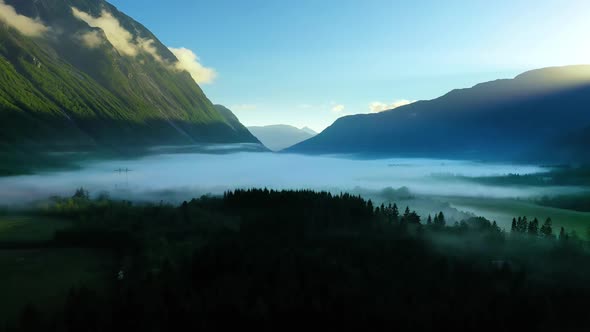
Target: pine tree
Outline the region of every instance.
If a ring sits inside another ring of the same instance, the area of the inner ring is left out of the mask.
[[[567,233],[566,235],[564,227],[561,227],[559,235],[559,240],[562,241],[566,241],[567,239]]]
[[[445,217],[442,211],[436,216],[435,217],[435,225],[442,228],[443,227],[447,224],[446,223]]]
[[[89,192],[87,191],[82,187],[81,187],[79,188],[78,188],[72,198],[82,199],[86,200],[89,199]]]
[[[537,218],[533,218],[535,219],[529,223],[527,231],[529,235],[534,236],[538,236],[539,232],[539,223]]]
[[[511,233],[516,233],[517,231],[517,223],[516,218],[513,218],[511,228]]]
[[[399,210],[396,204],[394,203],[392,210],[392,222],[394,223],[398,223],[399,221]]]
[[[492,224],[492,229],[497,232],[500,232],[501,230],[499,226],[497,224],[495,220],[494,220]]]
[[[409,206],[407,206],[404,212],[403,218],[404,217],[406,220],[409,217],[410,213],[410,211]]]
[[[547,218],[540,230],[541,233],[543,237],[548,238],[549,238],[553,237],[552,222],[551,218]]]
[[[433,222],[432,223],[432,218],[430,214],[429,213],[427,221],[427,225],[431,226]]]
[[[420,224],[421,219],[419,215],[414,211],[413,211],[409,213],[407,219],[406,217],[406,222],[410,224]]]
[[[519,219],[517,223],[517,232],[521,233],[525,233],[527,230],[528,225],[528,221],[526,216],[525,216],[521,218],[519,216]]]

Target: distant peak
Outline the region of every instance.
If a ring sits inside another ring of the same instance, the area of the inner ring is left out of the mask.
[[[306,126],[300,129],[305,132],[313,135],[317,135],[317,132],[314,130]]]
[[[299,130],[297,127],[285,124],[273,124],[275,125],[270,125],[254,126],[250,126],[247,128],[267,128],[284,129],[288,129]]]

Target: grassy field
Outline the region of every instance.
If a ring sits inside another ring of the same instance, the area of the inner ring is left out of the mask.
[[[529,201],[512,199],[475,198],[459,197],[445,197],[439,199],[450,202],[452,206],[460,210],[483,216],[491,220],[496,220],[500,226],[509,231],[510,229],[512,218],[520,216],[526,216],[530,219],[537,217],[542,223],[547,218],[551,218],[553,223],[554,232],[559,232],[559,227],[565,227],[568,232],[576,231],[579,236],[588,240],[588,230],[590,226],[590,213],[540,206]]]
[[[24,243],[48,241],[52,239],[55,231],[58,230],[63,229],[71,225],[71,221],[35,216],[12,216],[0,216],[0,244],[5,243]]]
[[[86,285],[97,287],[105,284],[105,280],[110,276],[112,269],[110,256],[97,250],[42,247],[35,249],[36,245],[41,244],[52,239],[55,231],[70,226],[70,221],[41,217],[19,216],[0,216],[0,245],[4,245],[0,251],[0,322],[14,319],[21,309],[28,303],[34,303],[39,304],[43,312],[50,312],[54,308],[62,307],[61,303],[70,288],[75,285]],[[16,249],[9,249],[12,244],[16,244]],[[25,248],[30,244],[32,248]]]

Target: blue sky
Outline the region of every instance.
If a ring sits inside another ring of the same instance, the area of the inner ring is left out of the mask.
[[[321,130],[343,115],[371,112],[370,105],[393,105],[395,101],[430,99],[437,97],[455,88],[468,87],[482,81],[512,77],[526,70],[547,66],[590,63],[590,1],[584,0],[497,0],[493,1],[471,0],[424,0],[404,1],[382,0],[251,0],[247,1],[233,0],[198,1],[190,0],[110,0],[114,5],[149,28],[167,47],[187,47],[198,55],[202,64],[217,71],[214,82],[200,85],[212,101],[230,107],[245,125],[289,124]]]

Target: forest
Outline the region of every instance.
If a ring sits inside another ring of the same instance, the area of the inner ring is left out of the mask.
[[[0,0],[0,332],[131,332],[213,330],[286,330],[549,331],[590,331],[590,66],[589,21],[590,1],[392,1],[276,1]]]
[[[257,189],[228,191],[221,197],[205,196],[179,205],[134,203],[112,199],[106,194],[92,196],[81,187],[72,197],[52,199],[27,211],[29,215],[41,218],[59,218],[70,221],[67,227],[56,230],[49,239],[41,241],[0,240],[2,250],[21,250],[29,248],[95,250],[108,257],[103,280],[93,285],[73,284],[64,298],[58,300],[47,309],[46,303],[29,302],[13,317],[7,317],[0,328],[9,331],[146,331],[246,328],[251,327],[264,330],[310,328],[363,328],[429,330],[444,328],[500,331],[522,329],[542,331],[575,330],[587,325],[586,305],[590,299],[590,244],[564,229],[553,229],[551,220],[528,220],[525,216],[515,217],[511,230],[500,229],[495,222],[478,217],[457,221],[447,219],[442,212],[429,216],[420,216],[409,207],[399,207],[395,204],[375,204],[358,196],[309,191],[280,191]]]

